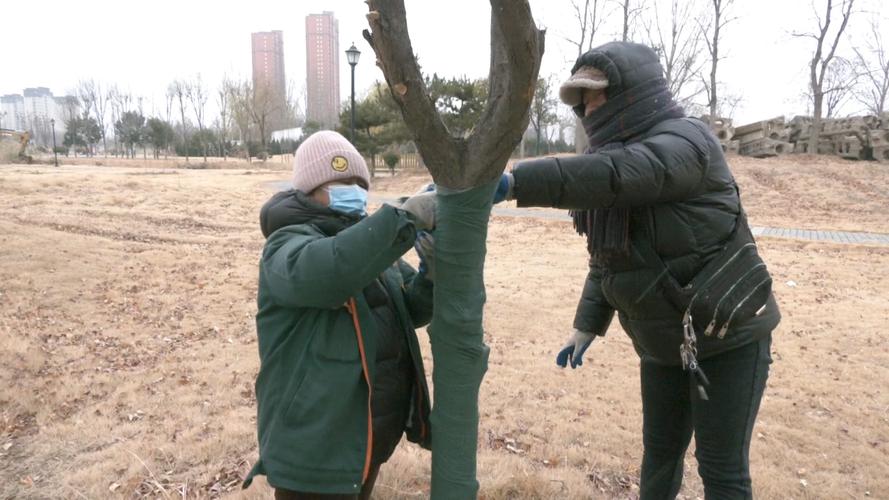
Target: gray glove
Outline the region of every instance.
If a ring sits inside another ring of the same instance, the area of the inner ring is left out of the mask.
[[[415,225],[418,230],[431,230],[435,228],[436,220],[436,214],[437,196],[435,191],[426,192],[409,197],[400,207],[411,215]]]
[[[586,350],[595,338],[594,333],[584,332],[575,329],[573,333],[569,336],[568,340],[557,356],[556,363],[564,369],[570,360],[570,364],[573,369],[583,364],[582,357]]]

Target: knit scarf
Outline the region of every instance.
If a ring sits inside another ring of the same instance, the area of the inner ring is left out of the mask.
[[[673,99],[664,79],[657,78],[609,97],[601,107],[582,120],[589,142],[588,154],[623,148],[625,144],[635,142],[639,136],[661,121],[685,116],[683,110]],[[626,259],[630,254],[629,232],[630,208],[608,208],[600,209],[571,211],[575,229],[582,235],[586,236],[591,263],[595,265],[606,265],[618,259]]]
[[[296,190],[289,190],[276,193],[263,205],[260,214],[260,224],[263,235],[267,238],[278,229],[286,226],[300,224],[310,224],[315,226],[323,233],[328,236],[333,236],[342,230],[358,222],[362,218],[334,211],[329,208],[319,204],[303,192]]]

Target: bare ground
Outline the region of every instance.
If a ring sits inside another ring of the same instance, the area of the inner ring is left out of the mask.
[[[0,167],[0,443],[0,498],[212,497],[271,498],[263,481],[240,493],[238,483],[256,457],[253,381],[258,368],[254,329],[256,265],[263,241],[257,225],[257,209],[270,194],[269,183],[289,178],[285,169],[172,170],[150,162],[139,166]],[[635,498],[641,450],[638,360],[617,326],[587,353],[588,362],[576,372],[557,369],[553,358],[569,329],[585,273],[584,245],[566,222],[495,217],[490,227],[485,328],[492,351],[490,368],[482,386],[479,473],[484,498]],[[750,452],[755,486],[759,498],[885,498],[889,493],[889,348],[884,325],[889,315],[889,247],[802,242],[764,238],[759,242],[774,276],[784,319],[774,338],[772,371]],[[753,225],[889,232],[889,169],[810,156],[771,160],[731,159]],[[376,498],[423,498],[428,496],[429,454],[404,443],[379,477]],[[376,182],[375,191],[393,195],[413,192],[426,178],[404,174]],[[683,497],[703,496],[693,457],[689,453]]]

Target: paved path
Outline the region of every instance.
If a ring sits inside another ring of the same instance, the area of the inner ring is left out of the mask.
[[[752,233],[757,236],[814,241],[822,241],[846,244],[868,244],[889,245],[889,234],[860,232],[814,230],[752,226]],[[494,207],[492,214],[498,216],[570,221],[570,218],[566,210],[516,208],[506,207]],[[394,202],[394,199],[371,195],[369,201],[376,203]],[[274,182],[271,187],[278,189],[289,189],[290,182]]]
[[[755,236],[816,241],[824,241],[837,243],[858,244],[878,244],[889,245],[889,234],[860,232],[814,230],[752,226],[751,230]],[[555,220],[571,220],[566,211],[549,209],[535,209],[499,207],[494,207],[493,215],[512,217],[524,217]]]

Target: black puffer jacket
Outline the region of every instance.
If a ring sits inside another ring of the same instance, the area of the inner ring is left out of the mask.
[[[574,323],[576,329],[604,335],[616,309],[622,325],[631,338],[639,354],[665,364],[680,364],[679,347],[682,341],[681,311],[668,300],[659,284],[661,270],[645,261],[639,249],[646,245],[652,246],[680,284],[688,283],[718,250],[731,233],[738,220],[740,201],[720,144],[702,121],[685,118],[672,118],[655,123],[646,130],[624,140],[620,148],[603,148],[602,152],[570,157],[550,158],[520,163],[514,170],[514,194],[519,206],[545,206],[580,210],[608,208],[630,208],[630,256],[604,267],[591,266]],[[633,62],[645,58],[634,52],[649,49],[633,44],[607,44],[597,52],[585,54],[577,64],[592,64],[607,73],[610,82],[617,81],[632,85],[661,77],[659,64],[640,65]],[[763,338],[777,326],[781,316],[772,296],[761,314],[731,327],[724,340],[698,335],[699,360]],[[607,98],[612,99],[623,89],[612,85]]]

